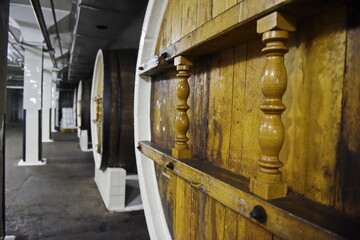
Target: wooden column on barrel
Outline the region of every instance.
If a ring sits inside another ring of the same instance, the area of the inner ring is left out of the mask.
[[[189,107],[187,103],[188,98],[190,94],[190,87],[188,82],[190,66],[194,64],[183,56],[179,56],[174,59],[174,64],[178,72],[176,76],[178,79],[177,91],[178,103],[176,109],[177,109],[176,124],[175,122],[176,130],[175,146],[172,150],[172,156],[178,159],[185,159],[193,157],[190,149],[189,149],[187,133],[189,128],[189,119],[187,113]]]
[[[282,97],[286,91],[287,83],[287,75],[284,63],[284,54],[288,52],[288,48],[285,46],[285,42],[289,37],[289,31],[294,31],[295,29],[293,22],[277,12],[271,14],[257,21],[257,32],[262,34],[262,41],[267,45],[261,50],[265,54],[267,59],[261,80],[261,88],[265,98],[260,107],[264,114],[261,121],[259,138],[262,153],[261,158],[258,162],[260,169],[256,178],[252,178],[250,187],[251,191],[263,198],[270,199],[285,197],[287,192],[287,185],[282,179],[282,172],[279,170],[283,165],[279,158],[279,154],[284,142],[284,125],[281,119],[281,115],[286,108],[282,101]]]

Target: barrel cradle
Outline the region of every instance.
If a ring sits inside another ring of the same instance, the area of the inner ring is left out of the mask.
[[[360,9],[356,2],[333,1],[329,4],[324,4],[320,1],[227,1],[194,1],[152,1],[149,6],[164,4],[163,14],[151,15],[155,10],[149,7],[149,25],[145,25],[144,34],[149,34],[146,29],[154,30],[154,26],[161,23],[156,44],[152,45],[152,58],[145,47],[139,53],[136,89],[138,96],[135,113],[142,121],[135,120],[135,128],[150,131],[151,135],[134,132],[140,152],[137,156],[138,168],[144,179],[142,191],[149,230],[153,238],[198,239],[333,239],[359,238],[360,194],[360,183],[357,176],[360,164],[359,150],[360,145],[358,120],[360,111],[358,70],[355,66],[360,58],[358,49],[360,18],[354,13]],[[167,227],[154,226],[153,212],[145,207],[161,209]],[[142,105],[146,102],[140,99],[140,93],[149,100],[148,108]],[[145,181],[156,181],[158,189],[147,190],[155,186]],[[150,118],[144,118],[140,111],[149,112]],[[145,46],[148,35],[142,37]],[[162,206],[155,203],[160,199]]]

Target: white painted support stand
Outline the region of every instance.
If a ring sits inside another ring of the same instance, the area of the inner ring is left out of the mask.
[[[44,59],[43,83],[42,98],[42,142],[53,142],[53,141],[50,137],[50,123],[51,125],[50,113],[52,105],[52,62],[49,56],[45,56]]]
[[[46,164],[46,161],[42,160],[40,155],[39,148],[40,141],[41,136],[39,136],[39,111],[41,108],[41,104],[42,96],[41,94],[43,62],[42,55],[42,48],[29,46],[25,46],[24,88],[23,105],[26,111],[25,124],[25,134],[24,139],[25,143],[24,156],[25,159],[21,159],[18,165],[21,166],[35,166],[42,165]]]
[[[88,131],[86,130],[81,130],[79,139],[79,143],[81,151],[85,152],[89,152],[93,150],[92,149],[87,147],[89,146],[88,138]]]
[[[60,109],[59,102],[59,98],[60,94],[59,90],[56,90],[56,108],[55,106],[56,111],[55,116],[56,114],[55,121],[55,127],[59,127],[58,128],[60,127],[60,122],[59,115],[60,111],[59,107]]]
[[[46,165],[46,163],[47,159],[43,158],[42,157],[41,161],[39,160],[35,162],[31,161],[32,162],[28,161],[23,161],[23,159],[20,160],[17,165],[20,166],[39,166]]]
[[[6,236],[5,235],[4,240],[14,240],[17,238],[15,236],[11,235],[10,236]]]
[[[56,87],[56,82],[54,81],[54,77],[56,78],[56,75],[51,78],[53,79],[52,83],[52,88],[51,92],[52,96],[51,103],[51,132],[57,132],[57,130],[55,128],[58,115],[57,109],[59,98],[57,90],[56,92],[57,85]]]
[[[95,181],[99,190],[101,196],[106,207],[110,211],[116,211],[120,212],[142,210],[143,208],[140,195],[134,199],[130,202],[126,204],[126,188],[127,182],[131,181],[137,181],[137,175],[126,175],[126,170],[122,168],[108,168],[103,171],[95,167]]]

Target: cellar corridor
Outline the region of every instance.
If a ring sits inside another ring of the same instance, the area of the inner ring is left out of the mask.
[[[81,152],[78,145],[78,140],[75,133],[52,133],[53,143],[43,143],[43,157],[47,159],[46,166],[18,167],[17,164],[22,157],[22,122],[6,124],[6,170],[5,175],[6,229],[7,235],[15,235],[17,240],[24,239],[40,239],[44,240],[73,239],[145,239],[149,238],[143,211],[128,212],[122,213],[107,211],[103,203],[94,181],[94,164],[91,152]]]

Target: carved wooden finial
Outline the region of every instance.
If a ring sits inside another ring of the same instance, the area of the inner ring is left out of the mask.
[[[174,64],[178,72],[177,77],[179,80],[177,87],[177,91],[178,103],[176,108],[177,110],[177,114],[175,126],[176,128],[175,146],[172,150],[172,156],[178,159],[186,159],[192,157],[192,153],[187,142],[189,140],[186,135],[189,128],[189,119],[187,113],[189,107],[187,103],[188,98],[190,93],[190,87],[188,82],[190,65],[193,65],[191,61],[181,56],[174,58]]]
[[[262,41],[267,45],[261,50],[265,54],[267,59],[261,80],[261,88],[265,98],[260,107],[264,114],[260,124],[260,129],[259,138],[261,149],[261,157],[258,163],[260,169],[256,177],[252,178],[250,184],[250,190],[255,194],[265,199],[271,199],[285,197],[287,192],[287,185],[282,179],[282,172],[279,170],[283,165],[279,158],[279,154],[284,142],[285,131],[283,123],[281,119],[281,114],[286,108],[282,101],[282,97],[286,90],[287,84],[287,75],[284,63],[284,54],[288,52],[288,48],[286,47],[285,43],[289,35],[288,31],[294,31],[295,29],[292,20],[283,16],[276,11],[258,21],[257,31],[262,34]]]

